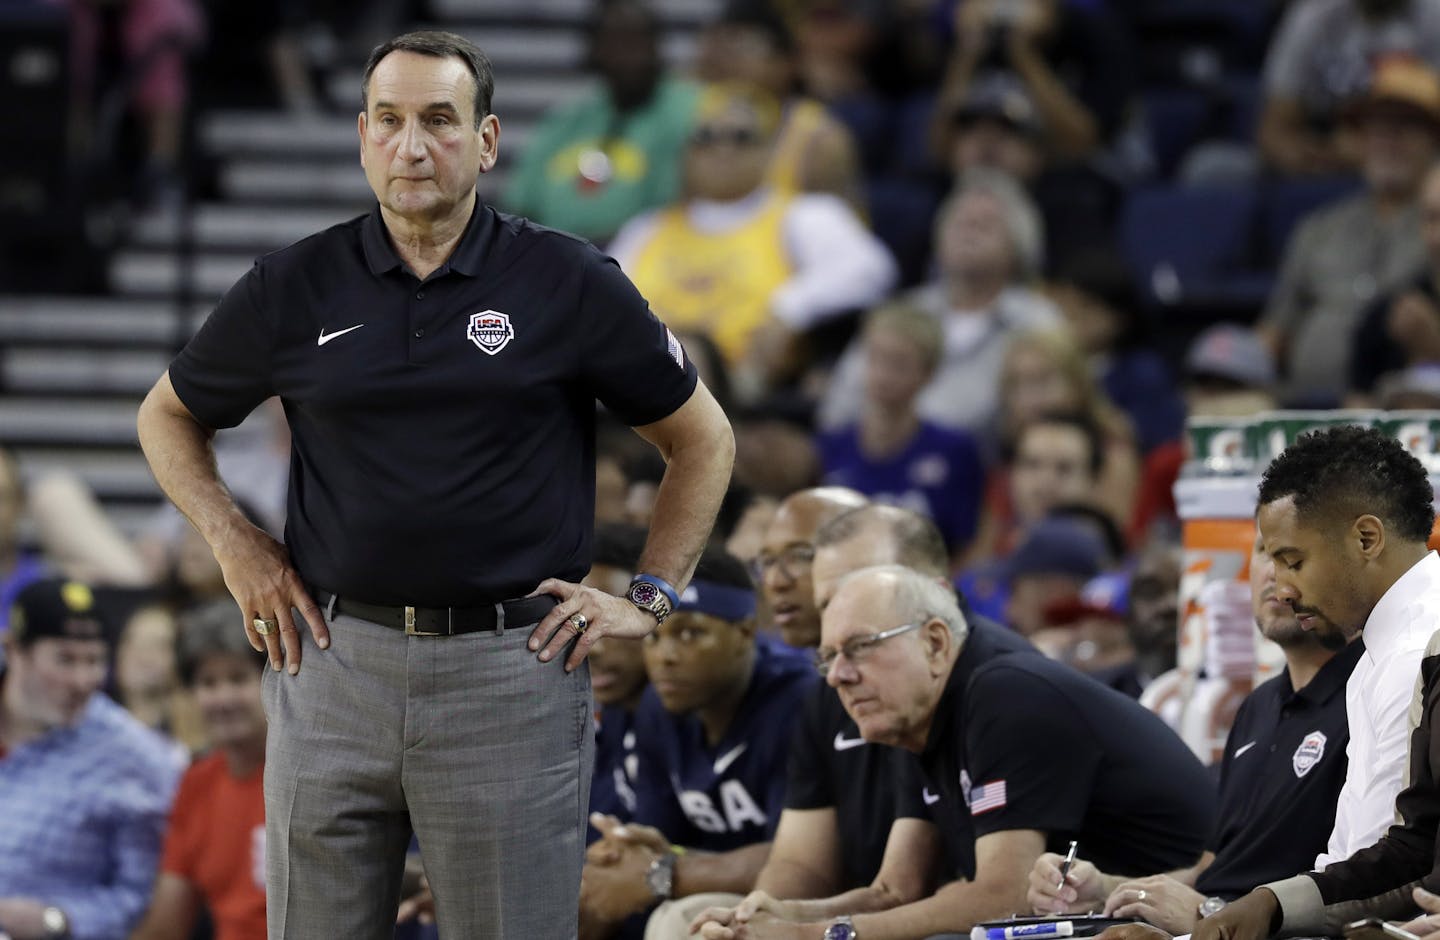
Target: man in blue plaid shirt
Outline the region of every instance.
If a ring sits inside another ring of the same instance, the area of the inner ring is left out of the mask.
[[[144,909],[156,874],[165,820],[180,769],[174,750],[99,691],[108,670],[109,644],[88,586],[47,579],[24,588],[11,610],[0,673],[0,932],[18,940],[124,940]]]

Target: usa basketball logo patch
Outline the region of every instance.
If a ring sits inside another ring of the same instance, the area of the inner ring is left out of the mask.
[[[467,329],[467,336],[475,345],[488,355],[495,355],[505,348],[514,337],[514,330],[508,315],[499,311],[487,310],[471,315]]]

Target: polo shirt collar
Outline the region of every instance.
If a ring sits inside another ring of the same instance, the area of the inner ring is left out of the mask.
[[[1367,648],[1373,661],[1385,658],[1408,630],[1410,625],[1404,614],[1408,607],[1426,594],[1440,590],[1440,558],[1435,551],[1429,551],[1388,588],[1376,604],[1366,621],[1363,634]]]
[[[451,271],[469,277],[476,277],[483,267],[496,226],[495,214],[477,195],[474,209],[465,231],[448,259],[431,277],[439,276]],[[404,263],[394,248],[384,223],[380,207],[377,202],[362,224],[362,247],[370,272],[377,276],[404,267]]]
[[[1357,638],[1340,650],[1323,665],[1310,682],[1297,692],[1292,692],[1292,696],[1316,707],[1323,705],[1335,695],[1343,693],[1349,677],[1365,648],[1364,638]]]
[[[964,699],[965,690],[974,671],[990,657],[989,645],[984,638],[972,631],[967,635],[959,655],[953,665],[944,690],[937,704],[921,757],[928,760],[955,740],[955,727],[961,720],[959,715]]]

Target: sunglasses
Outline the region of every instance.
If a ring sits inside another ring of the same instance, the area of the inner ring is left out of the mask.
[[[695,147],[709,147],[723,145],[739,148],[754,146],[760,142],[761,137],[757,129],[744,127],[707,127],[703,126],[695,129],[690,136],[689,143]]]

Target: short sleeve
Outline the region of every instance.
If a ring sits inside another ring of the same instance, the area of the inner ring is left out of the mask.
[[[197,803],[196,778],[193,766],[182,779],[172,809],[164,842],[159,870],[195,882],[197,857],[202,841],[200,834],[196,832],[196,810]]]
[[[1020,671],[1004,663],[976,674],[967,691],[967,768],[971,785],[969,800],[976,838],[994,832],[1011,830],[1076,831],[1082,828],[1099,768],[1101,747],[1079,717],[1073,704],[1045,681],[1026,676],[1024,701],[1017,699],[1014,690]]]
[[[651,826],[659,830],[674,843],[681,844],[693,841],[689,823],[680,806],[667,774],[661,741],[664,731],[659,726],[660,703],[650,690],[637,708],[635,724],[636,744],[635,808],[634,819],[637,823]]]
[[[899,748],[891,748],[889,754],[895,792],[894,815],[896,819],[905,818],[916,818],[932,822],[932,816],[925,804],[923,794],[925,784],[919,763],[914,754]]]
[[[273,333],[264,296],[263,267],[258,263],[228,291],[199,330],[171,363],[168,374],[179,398],[200,423],[214,429],[234,427],[261,403],[275,394],[272,382]]]
[[[822,685],[806,697],[801,714],[796,722],[787,762],[787,789],[784,806],[788,809],[803,810],[830,808],[836,805],[835,793],[826,773],[825,755],[822,747],[825,738],[820,707]]]
[[[596,254],[584,271],[581,306],[582,337],[581,358],[583,373],[596,398],[619,418],[632,427],[647,425],[671,415],[689,399],[697,383],[696,369],[677,338],[650,311],[647,303],[613,260]]]

